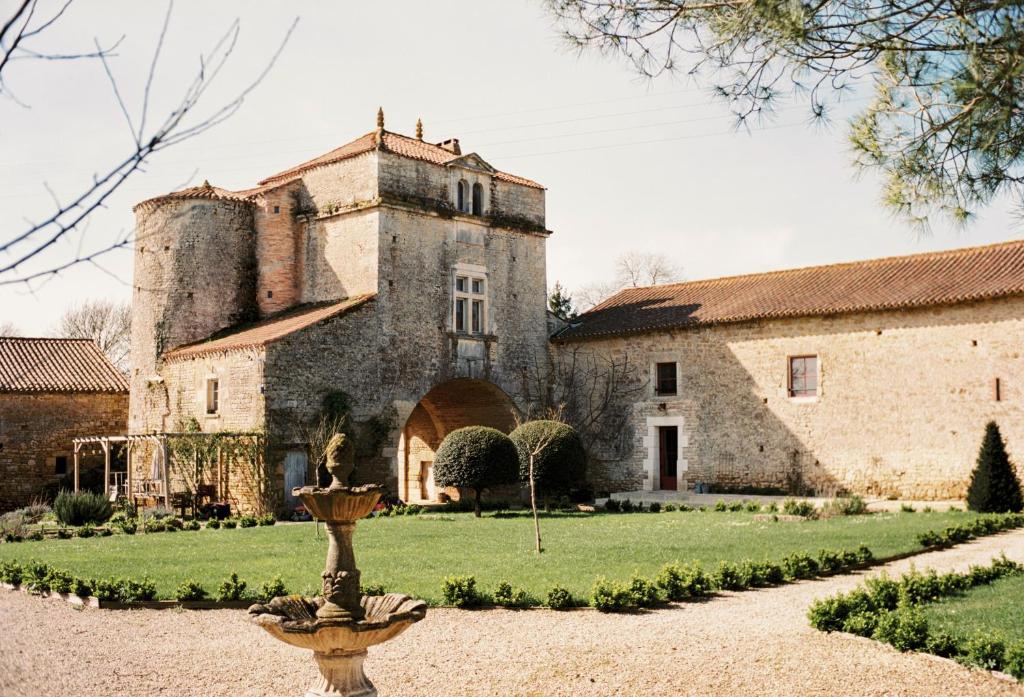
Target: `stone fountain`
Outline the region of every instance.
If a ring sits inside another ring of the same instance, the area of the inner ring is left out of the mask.
[[[334,434],[326,449],[327,467],[333,478],[331,485],[325,488],[307,486],[293,490],[311,513],[326,524],[329,543],[323,580],[323,597],[282,596],[264,604],[252,605],[248,611],[252,620],[278,639],[292,645],[313,650],[320,674],[318,682],[306,692],[306,697],[373,697],[378,692],[364,673],[363,664],[368,647],[389,641],[426,615],[426,603],[401,594],[392,593],[381,596],[362,596],[360,592],[360,573],[355,564],[352,541],[356,521],[367,516],[381,498],[382,486],[374,484],[351,488],[344,485],[354,468],[354,444],[343,434]]]

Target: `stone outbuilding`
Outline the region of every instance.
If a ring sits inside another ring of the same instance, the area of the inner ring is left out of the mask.
[[[0,511],[28,505],[36,496],[62,485],[73,488],[74,447],[72,439],[83,433],[125,434],[127,428],[129,393],[128,379],[114,367],[92,340],[49,338],[20,338],[0,337]],[[83,455],[83,469],[103,468],[103,455]]]
[[[560,352],[586,350],[618,361],[629,355],[642,382],[624,407],[626,436],[609,453],[592,453],[591,474],[599,488],[612,491],[684,490],[699,483],[742,491],[751,488],[826,495],[847,491],[871,495],[930,499],[963,497],[987,422],[995,419],[1017,464],[1024,463],[1024,241],[989,246],[624,290],[578,318],[554,338]]]

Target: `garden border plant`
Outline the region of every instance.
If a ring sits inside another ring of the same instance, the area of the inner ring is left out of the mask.
[[[914,651],[929,653],[987,670],[1006,670],[1019,681],[1024,682],[1024,640],[1007,646],[998,638],[979,633],[968,636],[955,636],[943,631],[932,632],[920,608],[943,598],[957,596],[974,587],[989,584],[1000,578],[1024,573],[1024,566],[1002,556],[993,560],[989,566],[972,566],[967,573],[951,572],[939,575],[934,569],[924,572],[913,570],[897,579],[890,579],[884,575],[869,579],[861,586],[851,591],[815,601],[808,610],[808,618],[812,627],[825,632],[845,632],[887,643],[902,652]]]

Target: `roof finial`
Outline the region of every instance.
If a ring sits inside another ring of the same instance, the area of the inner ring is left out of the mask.
[[[418,117],[416,124],[416,138],[421,141],[423,140],[423,127],[422,120]]]
[[[207,180],[209,179],[205,179],[202,185],[203,188],[212,188],[210,182]]]
[[[384,113],[382,107],[379,107],[377,114],[377,129],[384,129]]]

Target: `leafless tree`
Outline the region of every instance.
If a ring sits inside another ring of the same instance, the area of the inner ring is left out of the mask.
[[[0,285],[24,283],[52,277],[73,266],[83,263],[95,264],[102,255],[133,244],[133,231],[119,234],[110,241],[83,246],[87,220],[131,177],[141,171],[156,153],[202,134],[226,120],[239,110],[247,97],[262,81],[277,60],[293,31],[297,19],[290,25],[282,41],[252,81],[243,85],[228,102],[206,109],[204,97],[231,57],[239,40],[240,24],[237,18],[210,50],[200,55],[196,72],[173,108],[159,120],[154,120],[149,109],[155,85],[155,74],[166,39],[174,2],[169,2],[149,66],[141,103],[134,110],[126,103],[111,63],[121,39],[106,45],[94,38],[92,49],[49,54],[38,47],[40,38],[64,17],[74,0],[67,0],[55,11],[44,16],[39,0],[18,0],[8,17],[0,20],[0,95],[21,104],[8,85],[6,78],[14,66],[27,62],[41,61],[57,63],[74,60],[96,60],[109,80],[113,98],[125,120],[131,139],[128,150],[97,171],[79,191],[67,198],[60,199],[48,184],[42,183],[53,199],[53,209],[40,220],[27,221],[25,228],[0,234],[0,251],[5,257],[0,263]],[[71,258],[49,264],[44,269],[26,270],[25,265],[73,233],[81,235],[77,253]],[[7,137],[18,136],[5,131]]]
[[[119,302],[103,299],[85,301],[66,310],[52,333],[56,336],[67,338],[91,339],[95,342],[113,364],[123,372],[127,372],[129,367],[131,320],[131,305],[127,302]]]
[[[572,295],[579,311],[587,311],[598,305],[621,289],[628,287],[637,287],[676,282],[683,279],[681,267],[666,255],[634,250],[619,255],[615,263],[615,276],[612,280],[588,284],[575,290]]]
[[[637,287],[670,283],[680,280],[682,276],[681,270],[675,262],[665,255],[638,251],[629,251],[619,256],[616,261],[616,284],[620,287]]]
[[[631,360],[627,353],[620,354],[600,351],[583,344],[573,344],[536,357],[526,369],[526,391],[530,400],[541,412],[558,414],[559,418],[578,432],[588,454],[619,459],[627,455],[633,443],[627,427],[633,404],[643,394],[649,379],[643,367]]]
[[[15,337],[20,335],[20,331],[14,323],[10,321],[0,322],[0,337]]]

